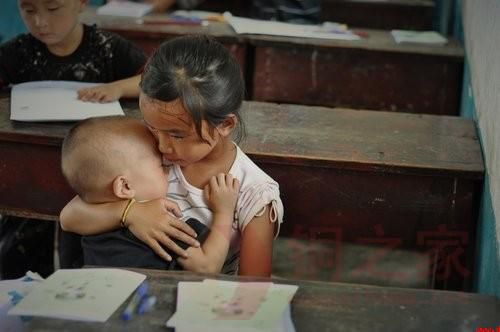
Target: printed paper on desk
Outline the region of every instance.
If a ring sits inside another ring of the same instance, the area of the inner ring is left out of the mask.
[[[143,3],[139,3],[128,1],[112,1],[102,6],[98,7],[97,12],[98,16],[99,15],[124,16],[129,17],[141,17],[151,12],[153,8],[151,4]]]
[[[211,280],[206,280],[201,283],[179,283],[177,297],[177,312],[167,321],[167,326],[174,327],[178,330],[187,330],[194,331],[212,329],[219,331],[244,331],[294,331],[289,312],[289,303],[298,287],[294,285],[280,285],[262,282],[234,282]]]
[[[93,83],[86,83],[67,81],[39,81],[35,82],[30,82],[14,85],[11,94],[11,115],[9,119],[19,121],[75,121],[93,117],[112,115],[125,115],[118,101],[107,103],[102,103],[84,102],[77,99],[77,90],[82,88],[94,86],[99,84]]]
[[[424,31],[402,30],[391,30],[391,34],[396,42],[397,43],[409,42],[410,43],[433,44],[441,45],[447,43],[447,38],[444,37],[437,32],[433,31]]]
[[[282,318],[279,323],[274,329],[266,330],[265,332],[296,332],[291,316],[291,306],[287,305],[283,314]],[[207,330],[205,326],[199,324],[195,324],[191,325],[188,323],[184,324],[175,326],[175,332],[206,332]],[[218,332],[235,332],[233,331],[242,332],[258,332],[261,330],[249,329],[244,330],[239,328],[236,329],[232,326],[223,328],[219,327],[217,329]]]
[[[18,302],[30,292],[37,285],[44,280],[42,277],[35,273],[28,271],[24,277],[12,280],[0,280],[0,331],[23,331],[23,322],[21,317],[11,316],[7,316],[7,312]]]
[[[313,25],[295,24],[271,21],[259,20],[237,17],[231,15],[230,13],[226,12],[224,17],[228,23],[232,26],[236,33],[241,34],[257,34],[281,36],[326,39],[353,40],[359,40],[360,37],[346,28],[340,30],[336,28],[341,25],[331,22],[321,25]]]
[[[36,287],[12,309],[7,313],[11,315],[36,316],[86,321],[105,322],[147,276],[127,270],[117,269],[97,268],[99,269],[64,269],[58,270]]]

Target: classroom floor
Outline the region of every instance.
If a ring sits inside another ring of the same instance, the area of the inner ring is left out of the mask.
[[[429,288],[429,261],[427,255],[403,250],[391,250],[363,245],[354,244],[336,243],[332,241],[308,241],[289,238],[279,238],[274,242],[273,269],[273,276],[277,277],[297,279],[341,282],[385,286],[419,288]]]
[[[355,244],[340,244],[330,241],[319,240],[307,241],[283,237],[279,237],[274,243],[273,268],[273,277],[292,279],[315,280],[386,286],[420,288],[429,288],[429,282],[428,259],[426,255],[402,250],[390,250]],[[55,223],[35,221],[21,218],[4,218],[0,217],[0,279],[12,279],[21,277],[29,270],[39,273],[45,277],[51,274],[58,262],[54,260],[54,245]]]

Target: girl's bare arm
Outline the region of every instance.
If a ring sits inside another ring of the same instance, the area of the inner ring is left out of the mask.
[[[210,232],[205,241],[200,248],[187,248],[189,258],[179,258],[178,260],[184,269],[197,272],[210,273],[219,273],[223,267],[229,248],[235,207],[239,192],[239,182],[230,175],[221,174],[212,177],[204,192],[207,202],[213,213],[213,218]]]
[[[272,268],[272,258],[274,231],[275,223],[272,223],[269,215],[270,205],[268,205],[262,215],[258,217],[254,217],[245,228],[242,236],[240,252],[239,275],[270,277]]]

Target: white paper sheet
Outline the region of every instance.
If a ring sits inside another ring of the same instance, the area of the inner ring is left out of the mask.
[[[276,329],[265,332],[296,332],[291,316],[291,308],[289,304],[285,309],[283,316],[280,322],[280,325],[276,327]],[[206,326],[184,324],[186,325],[175,326],[175,332],[207,332]],[[236,329],[236,331],[234,327],[229,327],[225,329],[218,328],[217,332],[247,332],[241,329]],[[255,332],[255,329],[250,331]]]
[[[275,332],[291,332],[295,330],[292,322],[289,304],[298,287],[294,285],[283,285],[261,282],[232,282],[206,279],[202,282],[182,282],[178,283],[177,302],[177,312],[166,322],[167,326],[176,328],[176,332],[183,331],[204,331],[208,330],[250,332],[260,331]]]
[[[244,18],[233,16],[229,13],[225,13],[224,17],[226,20],[238,34],[258,34],[308,38],[333,39],[346,40],[358,40],[361,38],[346,28],[341,29],[341,24],[330,22],[326,22],[321,25],[311,25],[295,24],[271,21],[259,20]]]
[[[85,321],[105,322],[147,276],[129,270],[97,268],[99,269],[62,269],[55,272],[44,281],[32,289],[30,293],[8,312],[9,315],[38,316]]]
[[[139,3],[128,1],[112,1],[102,6],[98,7],[97,12],[98,15],[126,16],[127,17],[141,17],[152,11],[152,5],[147,3]]]
[[[22,121],[75,121],[93,117],[112,115],[125,115],[118,101],[107,103],[102,103],[84,102],[77,99],[77,90],[82,88],[94,86],[99,84],[65,81],[38,81],[19,84],[13,86],[11,94],[11,120]]]
[[[7,312],[22,298],[26,296],[37,284],[41,283],[44,280],[39,274],[28,271],[24,277],[12,280],[0,280],[0,331],[16,332],[20,332],[24,331],[22,317],[11,316],[7,316]]]
[[[424,31],[402,30],[391,30],[391,34],[396,42],[397,43],[409,42],[409,43],[432,44],[441,45],[447,43],[447,38],[444,37],[437,32],[433,31]]]

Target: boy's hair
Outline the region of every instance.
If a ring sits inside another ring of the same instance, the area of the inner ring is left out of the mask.
[[[126,148],[130,149],[130,137],[134,135],[134,131],[130,129],[132,124],[142,125],[139,120],[133,118],[121,116],[106,116],[86,119],[73,126],[64,139],[62,146],[61,164],[62,172],[71,188],[86,202],[90,194],[104,192],[118,169],[126,167],[128,159]]]
[[[167,102],[180,98],[184,107],[192,116],[198,136],[202,139],[201,132],[202,120],[206,120],[211,127],[211,130],[224,121],[228,115],[233,114],[238,118],[237,142],[244,136],[245,130],[240,113],[240,109],[244,96],[245,88],[240,66],[224,46],[211,37],[203,35],[192,35],[175,38],[162,43],[149,60],[142,75],[140,86],[143,93],[152,98]]]

